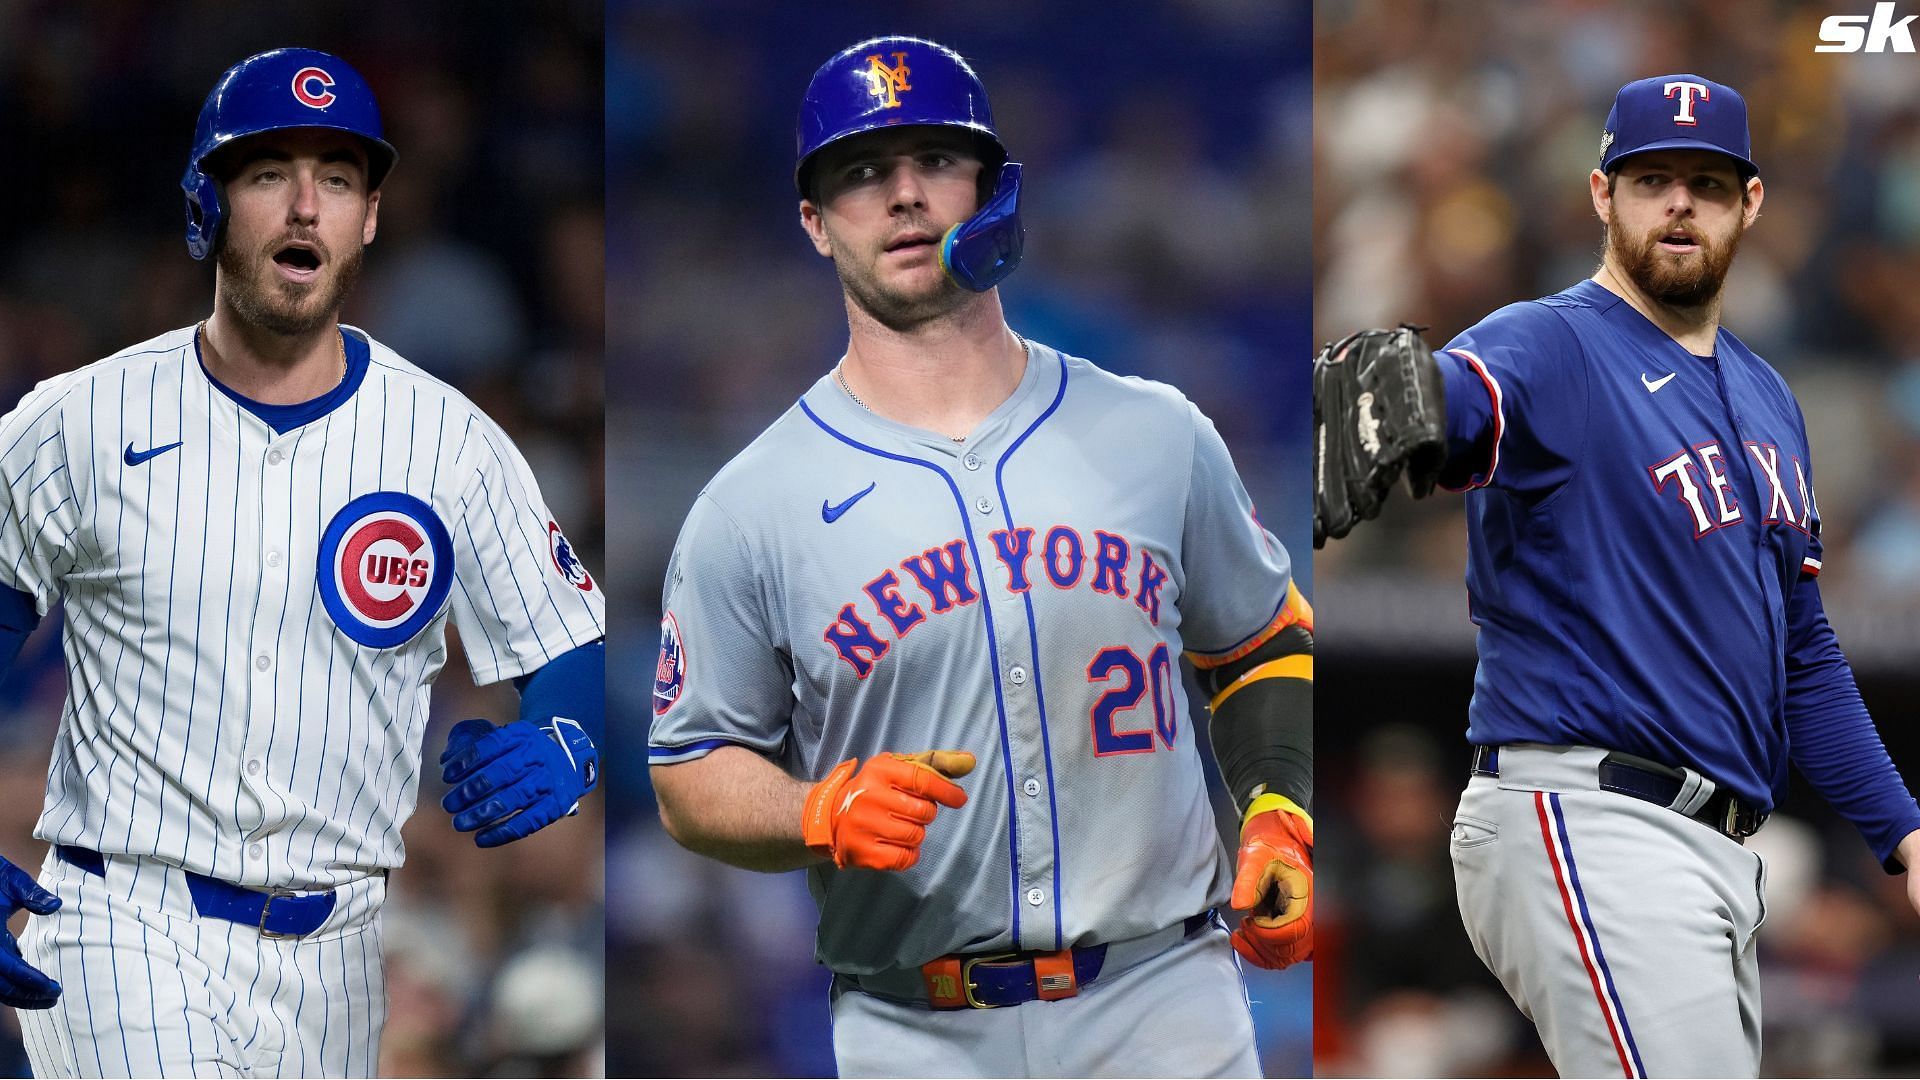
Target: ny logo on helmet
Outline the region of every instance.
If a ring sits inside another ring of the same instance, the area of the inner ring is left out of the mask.
[[[1680,125],[1693,126],[1698,122],[1694,114],[1695,101],[1706,101],[1710,99],[1709,88],[1702,83],[1691,81],[1672,81],[1664,84],[1663,88],[1664,96],[1671,98],[1678,96],[1680,104],[1679,112],[1673,117],[1673,123]]]
[[[895,108],[901,106],[896,94],[913,89],[907,81],[910,71],[905,61],[906,53],[901,50],[892,53],[895,63],[891,68],[882,62],[880,53],[868,56],[869,68],[865,73],[870,81],[873,97],[884,98],[883,108]]]
[[[336,82],[328,72],[318,67],[309,66],[301,69],[294,75],[291,85],[293,95],[302,104],[315,109],[324,109],[333,103],[337,96],[331,89]]]

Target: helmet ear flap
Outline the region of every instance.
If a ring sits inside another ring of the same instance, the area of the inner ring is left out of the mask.
[[[214,249],[224,216],[220,198],[220,186],[213,178],[195,169],[184,185],[187,208],[187,240],[191,256],[197,260],[204,260]]]
[[[969,291],[986,292],[1012,273],[1022,258],[1025,234],[1019,215],[1019,200],[1022,164],[1008,161],[999,168],[994,194],[973,217],[950,228],[941,241],[939,257],[942,266],[952,280]]]

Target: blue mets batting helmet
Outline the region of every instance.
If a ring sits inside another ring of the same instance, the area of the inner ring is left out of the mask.
[[[232,141],[271,131],[301,128],[333,129],[358,136],[367,147],[369,189],[377,189],[398,158],[397,151],[385,141],[377,104],[365,79],[342,59],[315,50],[285,47],[251,56],[226,71],[208,96],[199,115],[192,151],[182,183],[187,205],[187,242],[194,259],[203,259],[214,249],[226,213],[221,201],[222,181],[208,169],[208,159]]]
[[[941,242],[941,263],[953,280],[972,291],[985,292],[1011,273],[1020,260],[1025,235],[1017,213],[1021,165],[1010,160],[994,126],[984,86],[969,64],[953,50],[924,39],[897,36],[870,39],[841,50],[817,70],[808,87],[799,114],[795,182],[802,197],[808,197],[812,159],[823,148],[850,137],[890,127],[935,126],[963,129],[974,134],[984,169],[997,174],[994,188],[974,217],[951,228]]]

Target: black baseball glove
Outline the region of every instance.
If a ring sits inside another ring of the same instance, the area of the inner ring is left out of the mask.
[[[1404,473],[1410,493],[1417,499],[1430,494],[1445,462],[1446,424],[1442,375],[1415,326],[1364,330],[1323,348],[1314,360],[1313,385],[1314,457],[1314,547],[1322,547],[1328,538],[1343,538],[1358,521],[1375,518],[1393,482]]]

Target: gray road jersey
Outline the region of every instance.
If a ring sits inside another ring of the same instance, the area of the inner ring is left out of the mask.
[[[901,874],[818,866],[808,874],[822,914],[817,955],[832,969],[853,974],[920,964],[944,953],[1012,948],[1048,950],[1144,935],[1225,901],[1231,871],[1215,829],[1178,668],[1181,654],[1227,654],[1273,627],[1290,581],[1287,552],[1259,523],[1214,425],[1170,386],[1111,374],[1036,344],[1018,390],[960,443],[867,413],[826,376],[712,480],[691,509],[668,570],[650,755],[655,765],[690,760],[729,743],[759,750],[801,779],[820,779],[841,759],[935,748],[967,749],[979,757],[965,808],[940,811],[914,868]]]

